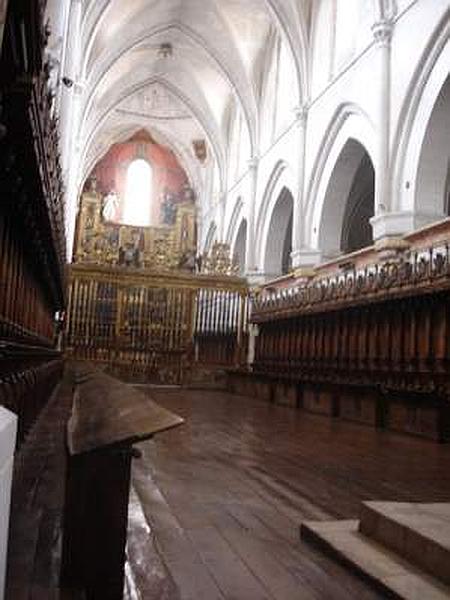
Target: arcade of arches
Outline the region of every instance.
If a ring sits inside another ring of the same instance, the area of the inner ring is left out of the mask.
[[[0,598],[158,599],[431,598],[450,598],[450,76],[450,7],[446,0],[0,0],[0,490]]]

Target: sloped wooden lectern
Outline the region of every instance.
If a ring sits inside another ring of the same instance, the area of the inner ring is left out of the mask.
[[[68,460],[65,507],[63,529],[63,547],[61,573],[61,583],[65,587],[84,592],[86,600],[119,600],[123,597],[125,552],[131,462],[131,458],[139,453],[132,447],[134,443],[150,438],[155,434],[181,424],[183,419],[152,402],[146,395],[103,373],[86,368],[75,371],[75,389],[72,415],[68,423]]]

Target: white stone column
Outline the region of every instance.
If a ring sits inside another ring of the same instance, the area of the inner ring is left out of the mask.
[[[61,84],[62,86],[59,115],[60,119],[60,139],[63,171],[67,170],[70,159],[70,145],[74,121],[73,116],[73,98],[75,90],[75,83],[79,76],[78,68],[80,63],[79,48],[81,34],[82,0],[72,0],[68,20],[68,24],[65,42],[66,47],[62,72]]]
[[[259,328],[257,324],[253,323],[248,323],[248,343],[247,366],[251,367],[254,361],[255,357],[256,343],[256,339],[259,334]]]
[[[297,165],[298,171],[297,184],[297,188],[294,200],[293,211],[292,250],[291,254],[292,268],[297,271],[307,271],[320,261],[320,252],[307,247],[305,241],[305,168],[308,107],[303,106],[296,109],[296,121],[298,132],[298,150]]]
[[[66,205],[66,224],[67,246],[67,254],[70,261],[73,248],[75,230],[76,218],[78,207],[78,176],[80,165],[80,148],[79,133],[77,130],[80,114],[83,89],[75,83],[74,88],[71,110],[71,122],[68,128],[67,151],[70,158],[70,164],[67,169],[63,172],[63,176],[66,187],[65,197]]]
[[[226,214],[227,196],[228,198],[227,192],[223,192],[220,194],[219,207],[218,237],[217,241],[222,243],[226,242],[226,232],[225,228]]]
[[[304,223],[304,176],[305,160],[306,132],[308,111],[306,107],[298,107],[296,110],[296,119],[298,142],[298,150],[297,165],[298,173],[296,193],[294,197],[293,212],[292,247],[291,257],[292,259],[292,265],[294,268],[298,267],[301,261],[301,250],[304,244],[304,237],[303,233]]]
[[[0,600],[4,599],[8,536],[9,526],[10,501],[14,452],[15,448],[17,427],[17,416],[0,405]]]
[[[375,240],[384,237],[383,227],[379,228],[379,223],[384,220],[386,214],[390,212],[391,207],[390,192],[390,140],[391,104],[390,100],[391,92],[391,42],[393,27],[391,20],[381,20],[373,25],[372,29],[375,40],[375,50],[377,54],[378,64],[377,76],[378,90],[377,132],[378,136],[377,153],[376,159],[377,163],[375,167],[376,171],[375,186],[374,217],[371,221]]]
[[[69,46],[69,33],[71,10],[71,0],[65,0],[60,11],[60,31],[61,49],[59,58],[60,62],[58,73],[59,79],[57,88],[56,105],[56,110],[58,115],[61,115],[61,109],[62,95],[63,97],[65,87],[62,82],[62,78],[64,75],[64,70],[66,66],[66,59]]]
[[[249,184],[248,209],[247,212],[247,230],[245,254],[245,274],[250,277],[257,272],[256,241],[256,202],[257,186],[259,159],[255,157],[248,161],[250,179]]]

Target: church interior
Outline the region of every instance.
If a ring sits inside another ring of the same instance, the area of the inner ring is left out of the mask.
[[[0,600],[329,600],[393,598],[428,600],[450,599],[450,4],[443,0],[0,0]]]

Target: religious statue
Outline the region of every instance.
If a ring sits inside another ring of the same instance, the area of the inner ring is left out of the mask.
[[[102,216],[105,221],[116,221],[118,218],[118,211],[120,203],[120,200],[117,194],[112,189],[104,198],[103,203]]]

